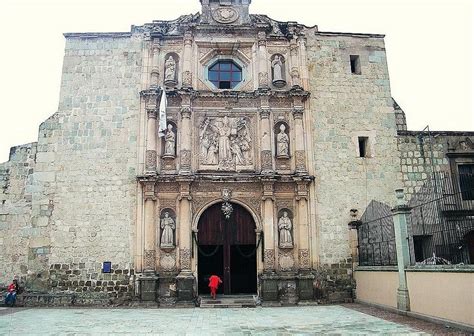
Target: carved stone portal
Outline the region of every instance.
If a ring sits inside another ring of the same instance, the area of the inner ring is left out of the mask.
[[[201,168],[226,171],[240,169],[248,169],[253,167],[253,145],[250,126],[250,121],[247,117],[230,118],[226,117],[205,118],[200,127],[199,145],[200,153],[200,162]]]

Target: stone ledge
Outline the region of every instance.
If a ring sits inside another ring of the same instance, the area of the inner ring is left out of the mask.
[[[414,265],[416,266],[411,266],[406,269],[407,272],[430,272],[453,273],[474,273],[474,265]]]
[[[355,272],[359,271],[380,272],[397,272],[398,270],[396,266],[358,266],[357,268],[356,266]]]

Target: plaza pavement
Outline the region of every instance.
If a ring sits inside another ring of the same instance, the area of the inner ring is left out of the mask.
[[[18,309],[3,308],[0,312],[0,335],[282,335],[315,335],[322,334],[343,335],[352,334],[356,335],[367,334],[392,335],[423,335],[424,333],[404,325],[388,321],[341,306],[315,306],[307,307],[220,309],[113,309],[74,308],[52,309]]]

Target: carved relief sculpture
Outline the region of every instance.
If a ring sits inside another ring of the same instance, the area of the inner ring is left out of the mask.
[[[167,129],[165,133],[164,139],[165,143],[164,153],[164,157],[169,158],[173,158],[175,157],[176,149],[176,135],[174,131],[173,130],[173,126],[172,124],[168,124]]]
[[[288,216],[288,212],[284,211],[278,222],[279,238],[279,247],[282,248],[293,248],[293,241],[291,231],[293,226],[291,220]]]
[[[165,77],[165,84],[169,86],[175,85],[176,83],[176,62],[172,56],[171,55],[166,59],[165,64],[165,73],[164,71]]]
[[[280,158],[289,158],[289,137],[287,133],[285,133],[286,129],[286,126],[282,123],[279,128],[280,128],[280,132],[277,135],[277,157]]]
[[[286,83],[283,76],[284,72],[283,63],[283,57],[279,55],[275,55],[271,63],[273,71],[273,76],[272,83],[277,87],[282,87],[287,84]]]
[[[176,227],[176,225],[174,219],[169,216],[169,212],[165,211],[167,212],[164,212],[164,216],[161,220],[160,222],[160,226],[162,230],[161,241],[161,248],[164,249],[174,248],[174,231]]]
[[[222,118],[206,118],[201,126],[200,133],[200,161],[201,165],[214,166],[208,168],[222,170],[234,170],[236,166],[248,166],[253,164],[252,156],[251,152],[252,144],[249,127],[249,120],[246,118],[229,118],[226,116]]]

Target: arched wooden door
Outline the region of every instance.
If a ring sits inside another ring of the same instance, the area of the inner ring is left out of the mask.
[[[232,203],[233,210],[229,219],[225,217],[221,209],[223,203],[218,203],[208,208],[199,219],[197,240],[198,248],[198,280],[200,293],[208,293],[208,279],[211,274],[216,274],[223,279],[223,285],[217,293],[232,294],[256,293],[256,242],[255,223],[250,213],[239,204]]]

